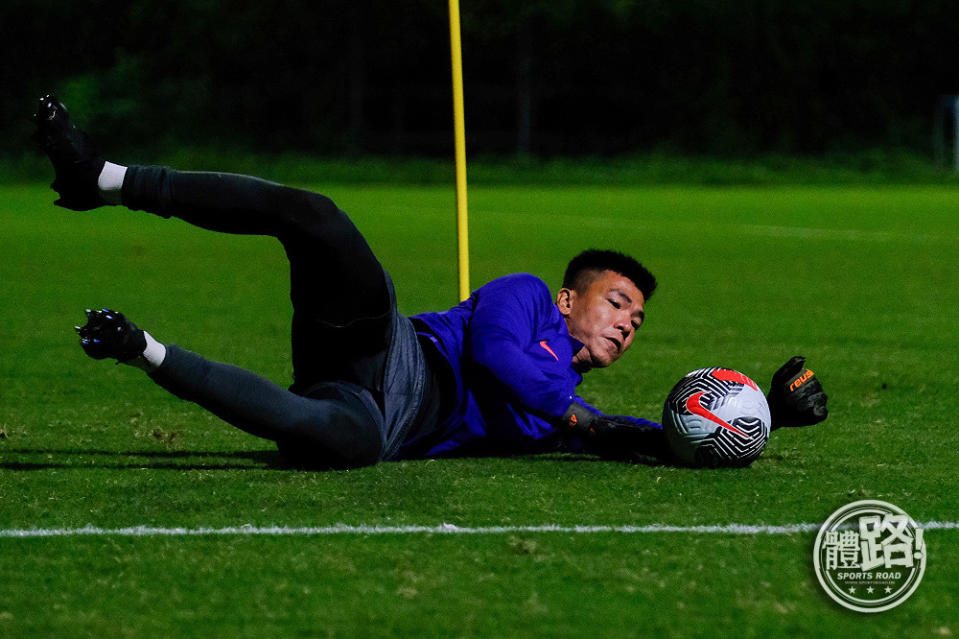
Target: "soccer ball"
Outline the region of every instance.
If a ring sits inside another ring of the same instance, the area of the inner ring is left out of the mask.
[[[693,466],[716,467],[744,467],[752,463],[761,453],[769,437],[771,422],[767,400],[755,382],[747,376],[731,369],[714,367],[699,369],[688,373],[674,386],[665,402],[662,422],[670,448],[682,462]]]

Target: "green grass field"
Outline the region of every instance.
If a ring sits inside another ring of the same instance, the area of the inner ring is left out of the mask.
[[[959,307],[959,191],[949,187],[603,188],[474,188],[470,194],[473,285],[516,270],[533,272],[556,288],[568,257],[586,247],[611,247],[637,254],[657,275],[661,283],[632,351],[617,366],[588,375],[581,394],[606,411],[657,418],[671,384],[692,368],[723,364],[767,382],[773,371],[792,354],[805,354],[830,393],[831,418],[817,427],[775,433],[762,457],[749,469],[712,471],[636,466],[567,456],[401,462],[346,472],[298,472],[281,468],[269,442],[250,437],[155,387],[140,371],[84,358],[71,328],[91,305],[119,308],[161,340],[257,371],[283,385],[289,380],[287,272],[284,254],[273,239],[213,235],[178,222],[118,209],[79,213],[54,209],[50,192],[38,186],[3,186],[0,200],[0,530],[153,527],[304,526],[456,526],[790,524],[822,521],[839,506],[864,497],[891,501],[920,522],[959,520],[955,475],[959,373],[955,308]],[[927,530],[928,564],[923,581],[910,600],[888,612],[868,616],[844,610],[825,596],[815,579],[811,557],[815,532],[785,534],[509,532],[471,535],[405,534],[0,537],[0,637],[317,637],[948,636],[959,633],[959,530]],[[396,281],[402,311],[410,314],[456,303],[453,194],[450,188],[313,185],[350,212]]]

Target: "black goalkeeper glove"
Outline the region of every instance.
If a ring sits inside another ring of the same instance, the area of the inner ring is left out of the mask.
[[[561,424],[572,433],[585,437],[591,437],[599,435],[604,435],[612,431],[621,430],[625,427],[634,425],[624,420],[619,420],[613,417],[597,414],[578,404],[573,402],[562,418]]]
[[[799,427],[818,423],[828,418],[827,397],[819,380],[812,371],[805,367],[805,358],[801,356],[794,356],[773,375],[767,399],[770,410],[773,430],[783,427]]]
[[[560,425],[568,432],[582,437],[588,451],[606,458],[645,464],[659,464],[671,459],[671,454],[662,428],[650,425],[641,425],[621,417],[596,414],[581,405],[573,403],[561,419]]]
[[[120,362],[127,362],[143,354],[146,347],[146,339],[143,331],[121,313],[108,309],[91,310],[86,309],[87,322],[83,327],[74,327],[80,338],[80,344],[87,355],[95,359],[115,358]]]

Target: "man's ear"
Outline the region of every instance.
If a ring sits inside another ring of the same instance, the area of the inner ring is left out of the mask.
[[[556,299],[556,304],[562,316],[567,317],[570,315],[576,293],[572,290],[568,288],[561,288],[557,294]]]

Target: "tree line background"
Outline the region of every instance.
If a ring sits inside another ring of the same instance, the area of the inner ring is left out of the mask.
[[[461,0],[468,150],[473,154],[608,155],[647,150],[739,155],[765,152],[813,154],[883,147],[906,148],[931,155],[938,97],[959,92],[959,20],[953,0]],[[35,98],[50,89],[58,92],[106,146],[114,142],[142,146],[192,145],[332,155],[346,153],[438,156],[450,153],[452,145],[448,13],[443,0],[291,0],[218,2],[214,0],[44,1],[7,0],[0,9],[4,62],[1,66],[0,130],[7,155],[19,153]]]

